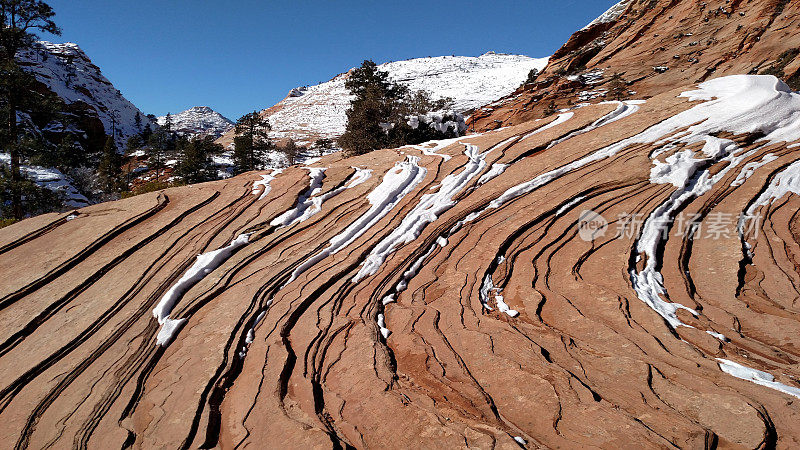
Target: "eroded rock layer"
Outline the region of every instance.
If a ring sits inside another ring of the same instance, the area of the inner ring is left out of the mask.
[[[346,159],[330,154],[312,165],[167,190],[85,208],[71,214],[39,216],[0,230],[0,436],[5,447],[184,448],[330,448],[705,447],[791,448],[800,445],[798,258],[800,96],[773,77],[740,76],[687,87],[646,100],[596,104],[484,134]]]
[[[740,74],[771,74],[781,78],[795,89],[800,89],[800,2],[785,0],[622,0],[606,14],[585,28],[577,32],[551,57],[547,66],[533,83],[525,84],[509,96],[483,108],[472,115],[469,125],[478,131],[522,123],[546,115],[552,110],[599,99],[646,98],[692,83],[698,83],[721,76]]]

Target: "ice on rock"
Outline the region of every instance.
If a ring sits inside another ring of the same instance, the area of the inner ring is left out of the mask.
[[[224,263],[235,251],[249,242],[249,234],[241,234],[228,245],[219,249],[198,255],[195,262],[183,275],[163,296],[151,313],[161,326],[157,339],[157,345],[166,346],[186,319],[173,319],[169,317],[175,305],[182,296],[193,286],[214,270]]]
[[[417,238],[426,225],[436,220],[440,214],[449,209],[455,204],[453,197],[468,185],[471,180],[484,169],[486,153],[480,153],[476,145],[466,144],[465,154],[469,159],[461,171],[447,176],[443,179],[437,192],[422,195],[418,204],[406,215],[398,226],[372,250],[363,263],[361,268],[351,281],[356,282],[375,273],[388,256],[400,246],[409,243]]]
[[[784,393],[793,397],[800,398],[800,388],[776,382],[774,376],[766,372],[744,366],[733,361],[721,358],[717,358],[720,369],[724,372],[737,378],[755,383]]]

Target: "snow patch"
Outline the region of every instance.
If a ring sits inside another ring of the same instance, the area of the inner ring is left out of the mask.
[[[490,181],[503,173],[508,166],[508,164],[495,163],[491,167],[486,173],[479,178],[478,183],[479,186],[484,184]]]
[[[389,235],[376,245],[364,261],[361,268],[352,281],[356,282],[375,273],[388,256],[399,247],[416,239],[426,225],[436,220],[440,214],[451,208],[456,203],[452,199],[459,192],[486,166],[485,157],[488,152],[480,153],[477,146],[467,143],[464,154],[470,159],[458,174],[450,174],[443,179],[437,192],[422,195],[418,205],[407,214],[400,223]]]
[[[394,168],[385,175],[382,182],[366,197],[371,205],[370,209],[343,231],[330,239],[328,247],[299,265],[293,272],[286,284],[295,280],[304,272],[329,256],[335,254],[352,243],[385,216],[409,193],[426,177],[427,170],[419,166],[419,157],[407,156],[406,160],[395,164]]]
[[[775,381],[774,376],[766,372],[744,366],[735,362],[725,359],[717,358],[720,369],[724,372],[737,378],[755,383],[784,393],[795,397],[800,398],[800,388],[786,385]]]
[[[748,179],[752,176],[757,169],[771,162],[776,160],[777,158],[774,154],[768,153],[759,161],[754,161],[746,164],[742,167],[741,171],[735,180],[731,184],[732,187],[737,187],[741,185]]]
[[[597,24],[613,22],[620,18],[625,11],[627,7],[631,0],[623,0],[618,3],[614,5],[598,17],[583,28],[582,30],[585,30]]]
[[[163,296],[151,313],[161,326],[160,330],[157,336],[157,345],[166,346],[172,339],[175,333],[186,319],[171,319],[169,315],[177,302],[189,289],[222,264],[232,255],[234,251],[248,243],[250,234],[241,234],[228,245],[219,249],[198,255],[196,261],[184,274]]]
[[[269,174],[261,175],[262,179],[258,180],[253,183],[252,191],[253,195],[257,195],[259,191],[259,188],[264,188],[258,200],[264,200],[271,190],[270,183],[276,176],[282,172],[282,169],[275,169]]]

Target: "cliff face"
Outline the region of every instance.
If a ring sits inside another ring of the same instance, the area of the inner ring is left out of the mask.
[[[18,62],[26,70],[34,74],[43,87],[56,95],[64,102],[70,121],[59,128],[54,128],[58,133],[53,133],[49,129],[45,134],[53,134],[56,144],[62,132],[72,132],[81,144],[102,148],[106,135],[116,135],[118,148],[123,148],[128,137],[139,132],[149,120],[140,110],[124,97],[120,91],[103,75],[101,71],[78,45],[71,43],[60,44],[42,41],[29,50],[17,55]]]
[[[626,0],[617,5],[607,17],[577,32],[552,56],[548,65],[533,84],[526,85],[502,100],[484,108],[471,117],[476,129],[491,129],[505,125],[520,123],[582,102],[616,98],[618,91],[631,98],[646,98],[691,82],[700,82],[725,75],[766,73],[780,77],[796,90],[800,87],[800,3],[784,0],[744,1],[740,0]],[[613,74],[619,74],[622,83],[612,84]]]

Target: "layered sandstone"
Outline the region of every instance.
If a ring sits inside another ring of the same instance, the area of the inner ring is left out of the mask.
[[[0,435],[9,447],[282,448],[389,448],[702,447],[794,448],[800,445],[799,312],[798,156],[800,97],[773,77],[742,77],[672,90],[642,102],[603,103],[448,142],[376,152],[353,158],[329,155],[310,166],[245,174],[228,180],[183,187],[84,208],[72,214],[40,216],[0,230]],[[585,235],[586,210],[609,221],[603,232]],[[730,217],[726,234],[706,235],[721,213]],[[740,230],[735,219],[743,212],[762,220]],[[695,233],[681,233],[674,217],[688,216]],[[650,232],[659,219],[667,225],[666,237]],[[641,225],[627,230],[623,222],[632,216]]]
[[[795,89],[800,89],[800,2],[784,0],[622,0],[605,21],[598,21],[577,32],[551,57],[548,65],[533,83],[521,86],[515,93],[481,109],[472,116],[470,126],[481,131],[519,123],[548,114],[554,110],[590,101],[615,99],[618,92],[629,98],[647,98],[690,83],[697,83],[725,75],[766,73],[781,77]],[[623,84],[615,89],[611,79],[617,73]]]

